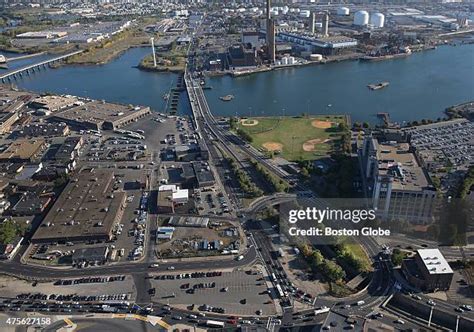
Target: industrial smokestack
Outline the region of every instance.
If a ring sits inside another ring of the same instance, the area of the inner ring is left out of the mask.
[[[309,19],[309,29],[310,33],[314,34],[316,29],[316,13],[314,12],[312,12]]]
[[[271,12],[271,0],[267,0],[266,3],[266,7],[267,5],[266,10],[267,19],[268,21],[271,17],[270,10]]]
[[[322,34],[325,36],[327,36],[329,31],[328,24],[329,26],[329,14],[328,12],[324,12],[322,18]]]

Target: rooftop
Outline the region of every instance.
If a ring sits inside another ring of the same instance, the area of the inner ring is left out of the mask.
[[[11,143],[6,150],[0,153],[0,160],[28,160],[32,159],[41,151],[45,144],[45,140],[41,138],[36,139],[18,139]]]
[[[441,253],[439,249],[418,249],[417,252],[424,264],[430,275],[431,274],[444,274],[453,273],[453,271],[444,257]]]
[[[429,182],[423,170],[419,165],[413,153],[409,151],[409,143],[391,143],[379,143],[376,145],[377,149],[378,171],[380,176],[387,175],[393,178],[392,188],[395,190],[404,190],[419,191],[428,186],[429,186]]]
[[[94,171],[83,171],[70,181],[51,209],[34,235],[33,240],[42,240],[62,238],[82,238],[99,236],[100,237],[108,237],[115,222],[121,218],[121,207],[125,199],[126,194],[123,192],[113,192],[114,172],[107,170],[96,170]]]

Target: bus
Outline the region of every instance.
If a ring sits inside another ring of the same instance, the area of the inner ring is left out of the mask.
[[[224,322],[211,320],[207,320],[206,322],[206,326],[211,327],[217,327],[224,328],[225,324]]]
[[[276,284],[276,288],[279,296],[280,298],[284,298],[285,296],[285,295],[282,289],[280,284]]]

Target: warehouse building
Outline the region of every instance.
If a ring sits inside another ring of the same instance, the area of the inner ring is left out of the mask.
[[[113,192],[114,178],[114,173],[108,170],[95,170],[93,171],[83,171],[70,181],[50,210],[33,236],[32,243],[48,243],[60,241],[79,242],[91,240],[108,240],[112,238],[112,231],[115,224],[122,219],[126,196],[124,192]]]
[[[77,97],[71,96],[63,96],[51,95],[38,97],[32,100],[29,105],[33,108],[38,109],[49,112],[54,112],[59,111],[68,107],[73,107],[71,106],[83,104],[83,102],[78,101]]]
[[[99,130],[103,129],[110,130],[115,130],[131,123],[147,115],[151,114],[150,108],[137,106],[133,107],[125,105],[114,104],[98,101],[93,101],[83,105],[77,106],[55,114],[51,119],[55,121],[64,122],[72,126],[85,128],[95,130]]]
[[[7,161],[12,162],[31,162],[40,159],[47,145],[45,140],[41,138],[36,139],[18,139],[11,143],[4,151],[0,153],[0,161],[5,162]]]
[[[9,133],[11,130],[11,128],[15,122],[19,119],[18,113],[16,112],[2,112],[4,113],[0,113],[0,134]]]
[[[449,290],[453,277],[453,271],[444,257],[438,249],[419,249],[413,259],[405,259],[402,263],[402,271],[407,280],[414,286],[428,292],[443,291]]]
[[[197,187],[201,188],[213,186],[215,183],[215,179],[210,167],[207,162],[193,162],[192,165],[195,174]]]

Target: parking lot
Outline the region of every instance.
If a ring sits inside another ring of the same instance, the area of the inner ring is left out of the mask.
[[[154,301],[164,303],[185,309],[192,304],[195,304],[194,311],[204,311],[211,307],[224,309],[226,312],[238,315],[255,315],[259,313],[262,315],[271,315],[276,313],[274,304],[270,296],[267,292],[266,284],[261,273],[254,270],[245,271],[223,272],[222,275],[213,277],[181,278],[174,274],[174,279],[161,279],[161,276],[156,276],[151,281],[152,286],[155,290]],[[206,304],[209,308],[205,308]]]
[[[2,297],[7,298],[16,298],[19,294],[27,295],[23,298],[32,298],[39,293],[43,296],[39,299],[55,299],[59,296],[74,295],[84,297],[97,297],[96,299],[90,298],[87,300],[92,301],[99,300],[99,295],[102,300],[132,300],[136,297],[133,280],[131,276],[98,277],[92,282],[84,281],[80,283],[73,282],[80,279],[69,279],[71,284],[60,285],[56,282],[34,283],[10,277],[0,277],[0,286]]]

